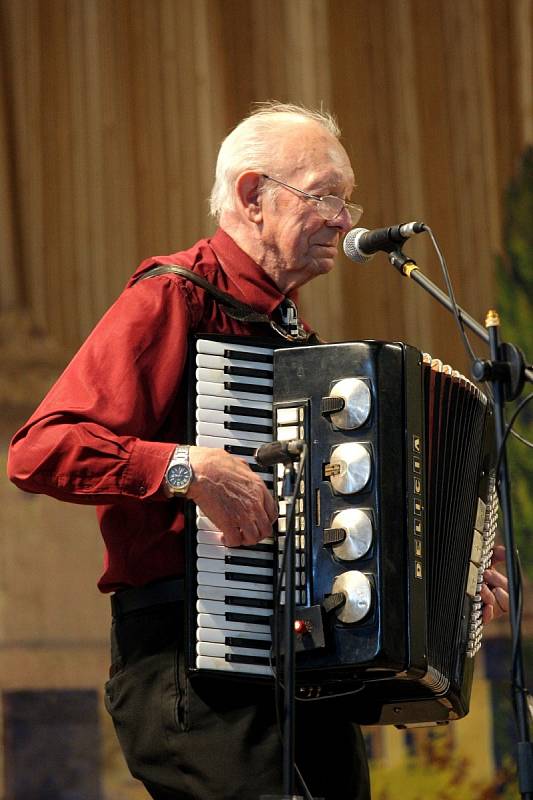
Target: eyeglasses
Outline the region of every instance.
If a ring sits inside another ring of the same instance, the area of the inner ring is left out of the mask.
[[[355,226],[359,221],[363,213],[362,206],[344,201],[339,197],[333,195],[321,196],[311,194],[283,182],[263,173],[262,177],[278,184],[285,188],[297,193],[310,200],[314,201],[317,205],[317,211],[323,219],[329,222],[333,221],[346,209],[350,216],[352,225]]]

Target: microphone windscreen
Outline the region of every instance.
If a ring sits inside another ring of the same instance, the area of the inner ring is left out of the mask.
[[[360,237],[369,231],[364,228],[356,228],[349,231],[346,235],[343,242],[343,250],[345,254],[350,260],[360,263],[367,263],[373,256],[373,254],[367,254],[362,251],[359,246]]]

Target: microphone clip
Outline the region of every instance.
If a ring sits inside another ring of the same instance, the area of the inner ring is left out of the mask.
[[[401,274],[408,277],[411,269],[416,268],[416,261],[411,257],[404,255],[401,246],[387,253],[387,256],[391,265],[397,269]]]

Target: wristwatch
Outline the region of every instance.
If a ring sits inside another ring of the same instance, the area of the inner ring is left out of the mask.
[[[193,478],[193,474],[189,459],[189,446],[177,446],[172,456],[166,471],[164,482],[164,487],[167,494],[172,495],[182,495],[186,493]]]

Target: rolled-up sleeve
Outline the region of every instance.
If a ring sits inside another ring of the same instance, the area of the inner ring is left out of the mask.
[[[130,499],[152,499],[159,491],[164,472],[175,443],[157,440],[157,435],[173,404],[181,381],[186,360],[189,317],[187,302],[180,283],[166,276],[144,280],[125,290],[96,327],[30,419],[13,437],[8,456],[8,475],[15,484],[26,491],[48,494],[59,499],[81,503],[104,504]]]

